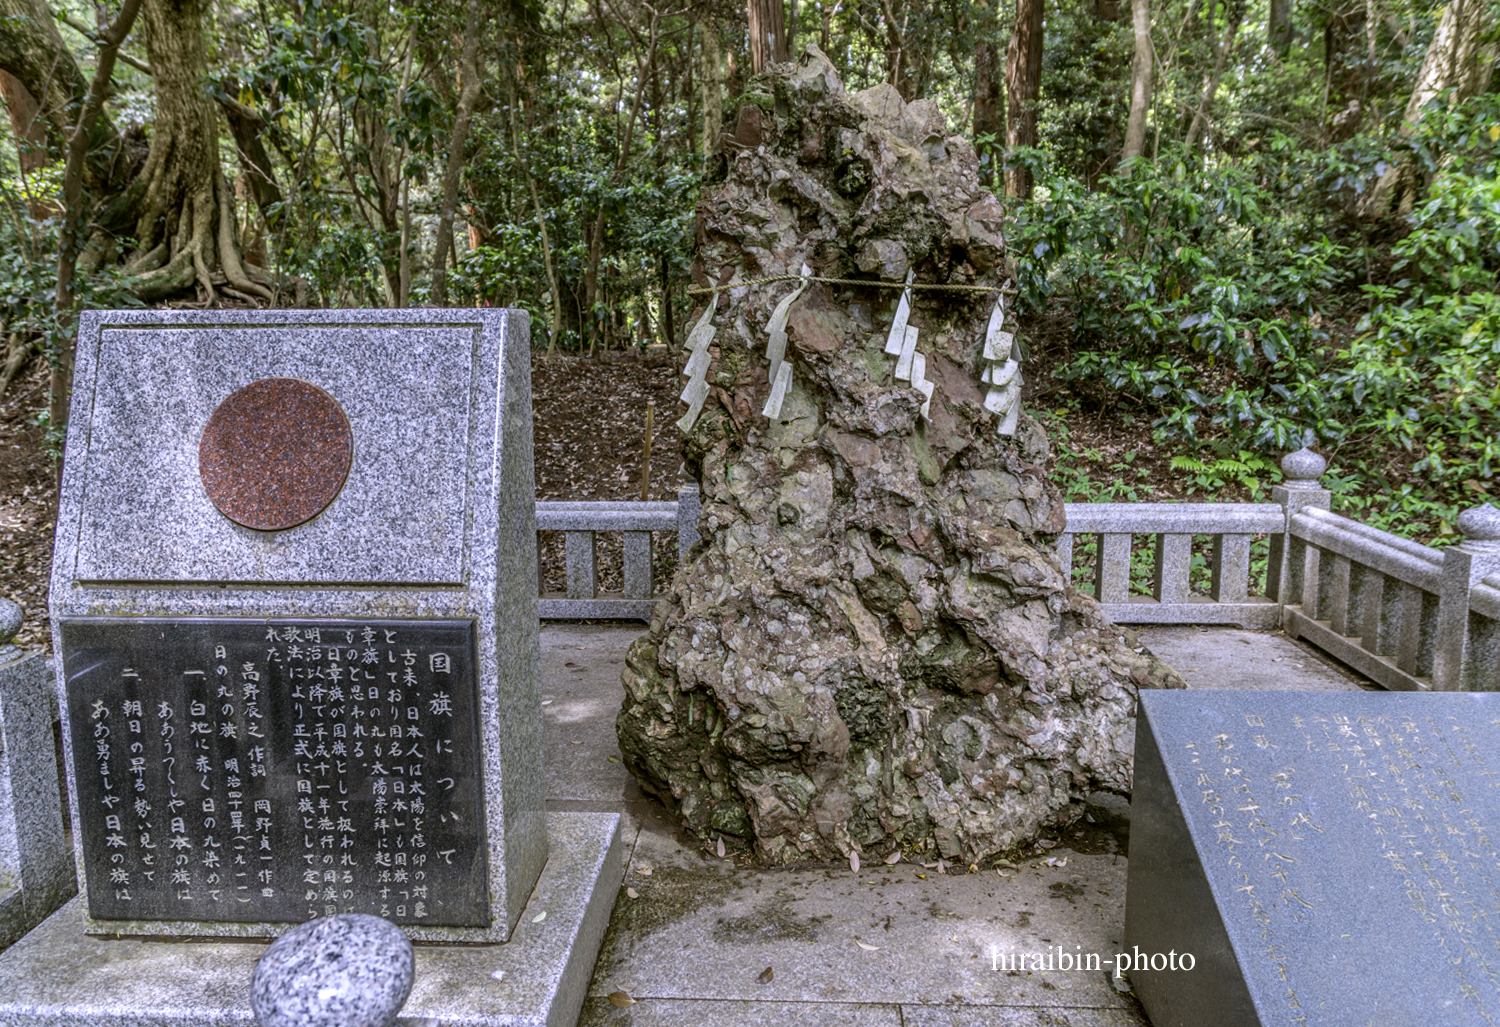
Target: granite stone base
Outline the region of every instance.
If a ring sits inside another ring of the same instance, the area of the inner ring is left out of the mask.
[[[577,1022],[622,876],[624,851],[618,813],[548,813],[549,858],[509,943],[457,946],[417,944],[415,986],[396,1024],[400,1027],[571,1027]],[[259,942],[97,938],[83,934],[83,901],[76,898],[0,956],[0,1027],[254,1027],[249,998],[254,965],[268,945]]]

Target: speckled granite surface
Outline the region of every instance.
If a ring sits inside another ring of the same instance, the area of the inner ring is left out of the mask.
[[[498,942],[507,936],[548,855],[542,792],[534,490],[532,474],[529,320],[523,311],[454,309],[357,311],[93,311],[81,317],[51,585],[55,653],[64,653],[58,621],[80,615],[299,617],[474,617],[478,626],[479,705],[493,922],[490,928],[411,928],[413,939]],[[347,484],[329,507],[305,523],[281,532],[257,532],[237,525],[213,508],[197,473],[197,450],[202,427],[217,404],[245,383],[273,375],[312,381],[338,401],[349,417],[355,453]],[[265,937],[289,925],[112,921],[92,923],[97,932]],[[74,800],[74,838],[83,839]]]
[[[71,851],[66,848],[51,729],[50,668],[42,654],[28,654],[12,660],[0,657],[0,799],[0,947],[10,943],[46,917],[77,890]]]
[[[546,815],[552,853],[509,943],[454,946],[417,944],[415,984],[396,1024],[411,1027],[567,1027],[576,1024],[620,883],[624,856],[618,813],[554,813]],[[97,938],[83,934],[82,899],[75,899],[0,956],[0,1027],[255,1027],[249,992],[256,961],[266,950],[266,944],[221,939],[205,941]]]

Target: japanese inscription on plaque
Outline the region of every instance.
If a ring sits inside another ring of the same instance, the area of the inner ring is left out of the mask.
[[[1125,944],[1146,951],[1195,951],[1198,969],[1190,974],[1131,973],[1153,1023],[1203,1022],[1212,1010],[1226,1027],[1244,1023],[1500,1023],[1500,721],[1500,697],[1492,694],[1209,692],[1141,694],[1145,714],[1138,735]]]
[[[64,619],[60,626],[90,914],[96,919],[296,922],[334,913],[370,913],[403,925],[488,926],[490,922],[476,690],[475,622],[465,619],[406,620],[86,617]]]

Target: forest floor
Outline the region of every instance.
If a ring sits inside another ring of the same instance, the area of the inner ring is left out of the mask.
[[[654,403],[649,499],[672,500],[682,482],[681,456],[673,423],[680,414],[680,380],[666,353],[640,357],[634,352],[596,361],[565,355],[548,361],[538,353],[533,363],[536,498],[565,500],[640,500],[647,406]],[[0,400],[0,595],[20,604],[27,615],[17,641],[25,648],[51,649],[46,612],[58,465],[37,415],[47,406],[47,367],[36,360]],[[1185,498],[1181,473],[1170,467],[1170,455],[1155,450],[1148,419],[1126,420],[1100,411],[1066,411],[1070,396],[1052,379],[1044,351],[1027,371],[1026,408],[1042,416],[1060,457],[1054,472],[1071,500],[1085,499],[1094,482],[1112,498],[1145,501]],[[564,587],[561,532],[545,532],[541,540],[541,577],[545,593],[559,593]],[[599,544],[601,591],[620,589],[621,539],[604,535]],[[667,581],[675,568],[675,540],[666,532],[655,538],[655,581]],[[1244,499],[1243,494],[1223,494],[1220,499]],[[1039,395],[1044,408],[1032,410]]]

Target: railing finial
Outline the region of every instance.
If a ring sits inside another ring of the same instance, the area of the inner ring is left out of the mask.
[[[1458,531],[1465,536],[1463,544],[1468,550],[1483,552],[1500,552],[1500,509],[1489,503],[1483,503],[1459,513],[1455,525]]]
[[[21,656],[20,649],[12,642],[23,622],[23,611],[19,605],[7,599],[0,598],[0,662],[7,662]]]
[[[1285,479],[1282,486],[1292,489],[1315,489],[1320,487],[1318,482],[1327,467],[1327,460],[1307,447],[1312,441],[1310,434],[1302,448],[1283,457],[1280,463]]]

